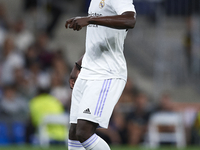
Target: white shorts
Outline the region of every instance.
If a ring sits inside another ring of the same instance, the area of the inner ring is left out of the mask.
[[[107,128],[109,123],[110,118],[114,108],[120,97],[122,93],[126,83],[123,79],[116,79],[94,80],[87,80],[78,78],[75,83],[72,93],[72,98],[70,114],[70,123],[72,123],[77,124],[77,120],[80,119],[87,120],[96,123],[98,123],[100,127]]]

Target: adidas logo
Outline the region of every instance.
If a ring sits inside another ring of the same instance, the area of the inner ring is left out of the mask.
[[[91,114],[89,107],[88,109],[84,110],[83,113]]]

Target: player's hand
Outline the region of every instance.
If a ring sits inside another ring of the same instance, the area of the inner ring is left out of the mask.
[[[74,85],[79,73],[80,73],[80,71],[76,66],[75,64],[70,74],[69,82],[71,90],[72,88],[73,90]]]
[[[66,28],[70,28],[74,30],[77,30],[78,31],[82,29],[82,27],[84,27],[90,24],[88,23],[89,21],[89,17],[76,17],[74,18],[68,19],[66,22],[65,26]]]

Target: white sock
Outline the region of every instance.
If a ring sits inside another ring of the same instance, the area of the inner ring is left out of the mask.
[[[68,150],[85,150],[85,149],[79,141],[72,140],[68,140]]]
[[[93,134],[89,139],[82,143],[83,147],[87,150],[110,150],[110,149],[107,143],[101,138],[95,134]]]

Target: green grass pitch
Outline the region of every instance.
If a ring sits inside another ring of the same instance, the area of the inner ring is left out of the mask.
[[[111,150],[200,150],[200,146],[195,146],[189,147],[182,149],[178,149],[175,147],[160,147],[156,149],[150,149],[147,147],[139,147],[123,146],[113,146],[112,145]],[[52,146],[44,148],[36,146],[3,146],[5,147],[0,146],[0,150],[67,150],[67,147],[61,146]]]

